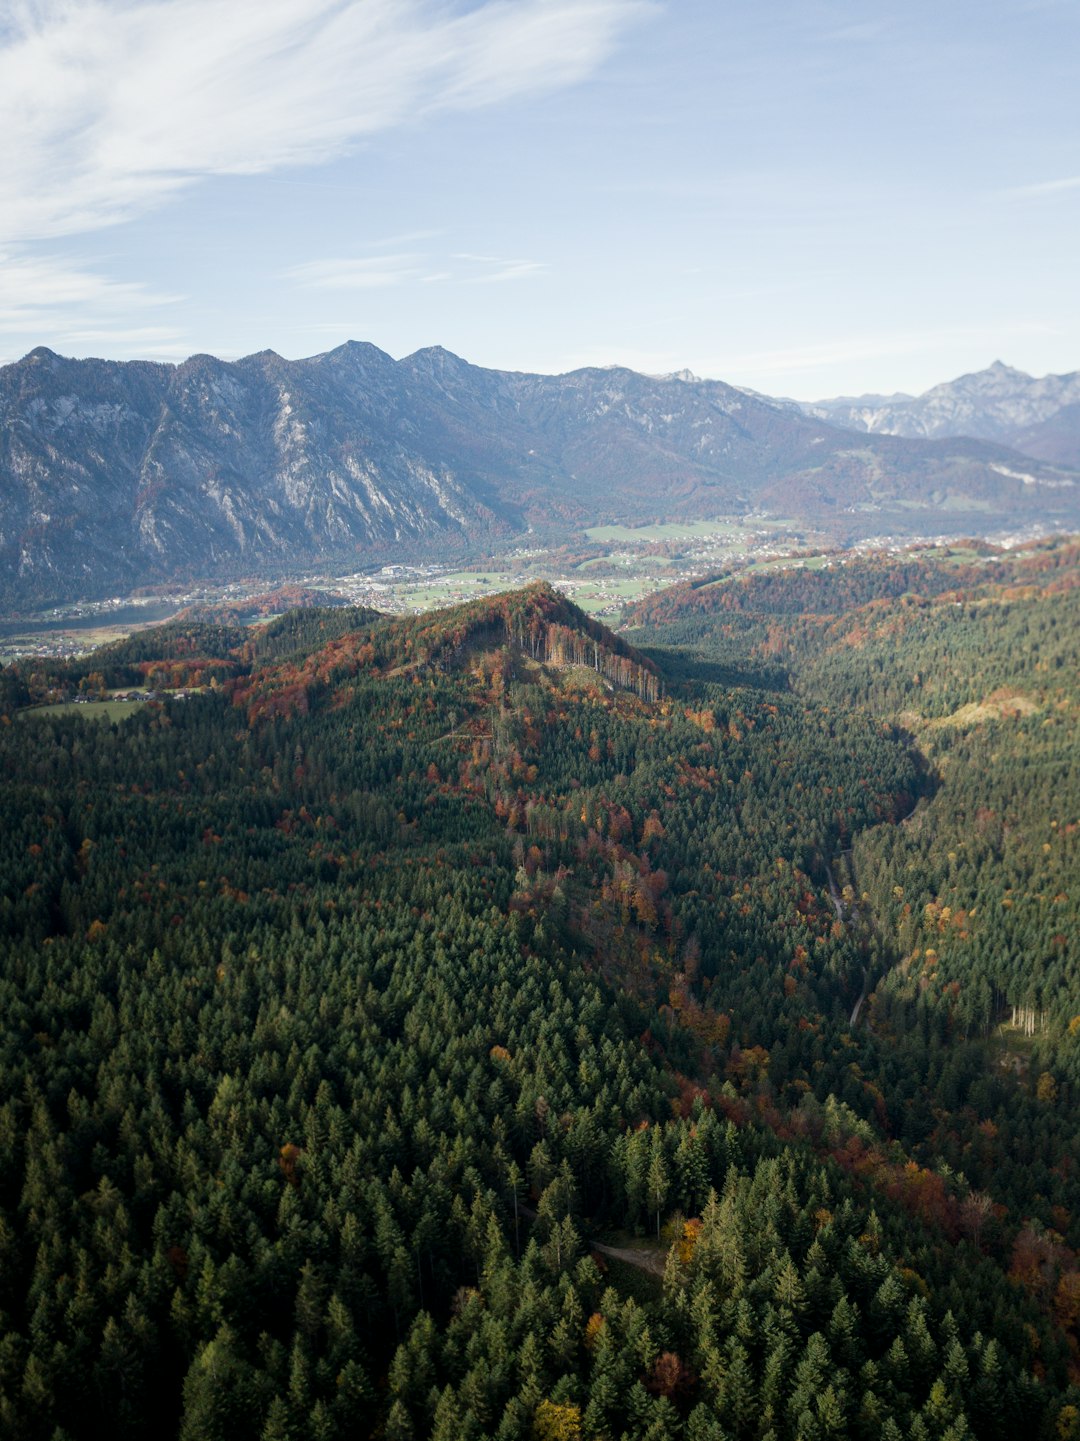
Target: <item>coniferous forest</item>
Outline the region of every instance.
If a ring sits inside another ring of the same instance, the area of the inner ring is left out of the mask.
[[[229,1441],[624,1441],[1067,1441],[1080,1435],[1080,784],[1080,546],[1061,539],[1006,553],[988,547],[852,557],[710,577],[651,596],[617,637],[544,585],[418,618],[314,607],[254,627],[181,620],[74,661],[21,660],[0,675],[0,1435],[32,1441],[168,1437]],[[124,715],[55,702],[127,688],[153,695]]]

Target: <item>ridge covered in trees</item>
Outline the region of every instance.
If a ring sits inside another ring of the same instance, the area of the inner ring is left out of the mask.
[[[982,565],[940,555],[773,572],[712,588],[739,594],[738,606],[662,594],[629,638],[613,635],[544,585],[407,620],[313,607],[252,630],[183,621],[74,662],[22,662],[0,674],[0,1433],[50,1440],[158,1434],[178,1437],[727,1441],[846,1437],[930,1441],[1078,1434],[1080,1290],[1080,987],[1077,976],[1076,551],[1063,541]],[[153,701],[117,724],[22,708],[93,676],[183,676],[196,693]]]

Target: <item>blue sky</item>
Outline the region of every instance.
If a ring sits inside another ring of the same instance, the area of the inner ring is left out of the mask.
[[[310,355],[355,337],[400,355],[437,342],[481,365],[547,371],[614,362],[657,373],[681,368],[798,399],[897,389],[916,391],[999,358],[1036,374],[1080,369],[1080,13],[1076,0],[887,5],[726,0],[139,0],[7,0],[0,18],[0,358],[11,360],[42,342],[66,354],[177,359],[201,350],[232,357],[270,346],[286,356]]]

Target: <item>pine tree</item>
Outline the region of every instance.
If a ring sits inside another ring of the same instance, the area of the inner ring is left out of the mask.
[[[180,1429],[180,1441],[231,1441],[253,1435],[257,1411],[250,1367],[238,1356],[232,1332],[221,1326],[213,1339],[201,1348],[189,1368],[183,1387],[183,1412]]]
[[[660,1127],[654,1129],[655,1140],[653,1144],[647,1175],[647,1184],[650,1207],[655,1212],[657,1240],[660,1236],[661,1211],[670,1189],[670,1180],[667,1165],[663,1153]]]
[[[415,1430],[408,1410],[400,1399],[395,1399],[387,1416],[385,1427],[386,1441],[415,1441]]]
[[[728,1441],[727,1436],[718,1419],[703,1403],[699,1403],[691,1412],[686,1422],[685,1429],[686,1441]]]

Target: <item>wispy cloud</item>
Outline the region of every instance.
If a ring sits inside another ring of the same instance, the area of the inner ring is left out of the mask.
[[[497,256],[461,253],[454,255],[453,260],[464,263],[461,279],[469,283],[489,283],[526,278],[538,275],[549,268],[545,262],[526,259],[513,259]]]
[[[38,241],[88,232],[126,221],[171,200],[204,177],[260,174],[282,185],[340,189],[317,180],[275,173],[341,156],[387,129],[420,123],[442,112],[473,109],[582,80],[605,58],[624,29],[651,9],[651,0],[475,0],[452,6],[438,0],[198,0],[10,0],[0,29],[0,333],[47,333],[60,339],[59,326],[70,325],[73,344],[122,337],[183,349],[178,332],[141,325],[139,315],[170,298],[41,256]],[[372,242],[376,257],[296,267],[293,280],[323,289],[365,289],[463,278],[411,251],[437,234],[432,230]],[[473,279],[510,279],[538,268],[533,261],[505,261]]]
[[[105,327],[98,328],[74,328],[57,336],[56,344],[82,352],[91,347],[100,347],[104,353],[111,354],[118,349],[136,350],[140,357],[158,360],[185,360],[192,352],[192,345],[179,331],[162,326],[124,327]]]
[[[622,30],[648,9],[646,0],[487,0],[464,9],[426,0],[202,0],[17,0],[0,38],[0,243],[82,232],[119,222],[159,204],[203,176],[260,173],[337,157],[381,130],[426,120],[443,111],[472,109],[582,80],[606,57]]]
[[[386,254],[373,257],[317,259],[290,267],[283,276],[304,288],[335,291],[385,288],[425,277],[422,257],[412,254]]]
[[[1080,189],[1080,176],[1072,176],[1010,188],[1005,194],[1018,197],[1034,197],[1053,194]]]
[[[304,288],[338,291],[385,288],[411,283],[432,284],[436,283],[467,284],[502,282],[538,276],[547,269],[546,263],[533,260],[461,253],[448,257],[419,253],[401,253],[347,258],[324,258],[301,263],[284,271],[284,278]]]
[[[50,257],[0,252],[0,333],[15,333],[56,328],[57,324],[69,324],[75,314],[93,330],[120,314],[130,316],[175,301],[178,297],[155,292],[139,284],[113,281],[89,269]]]

